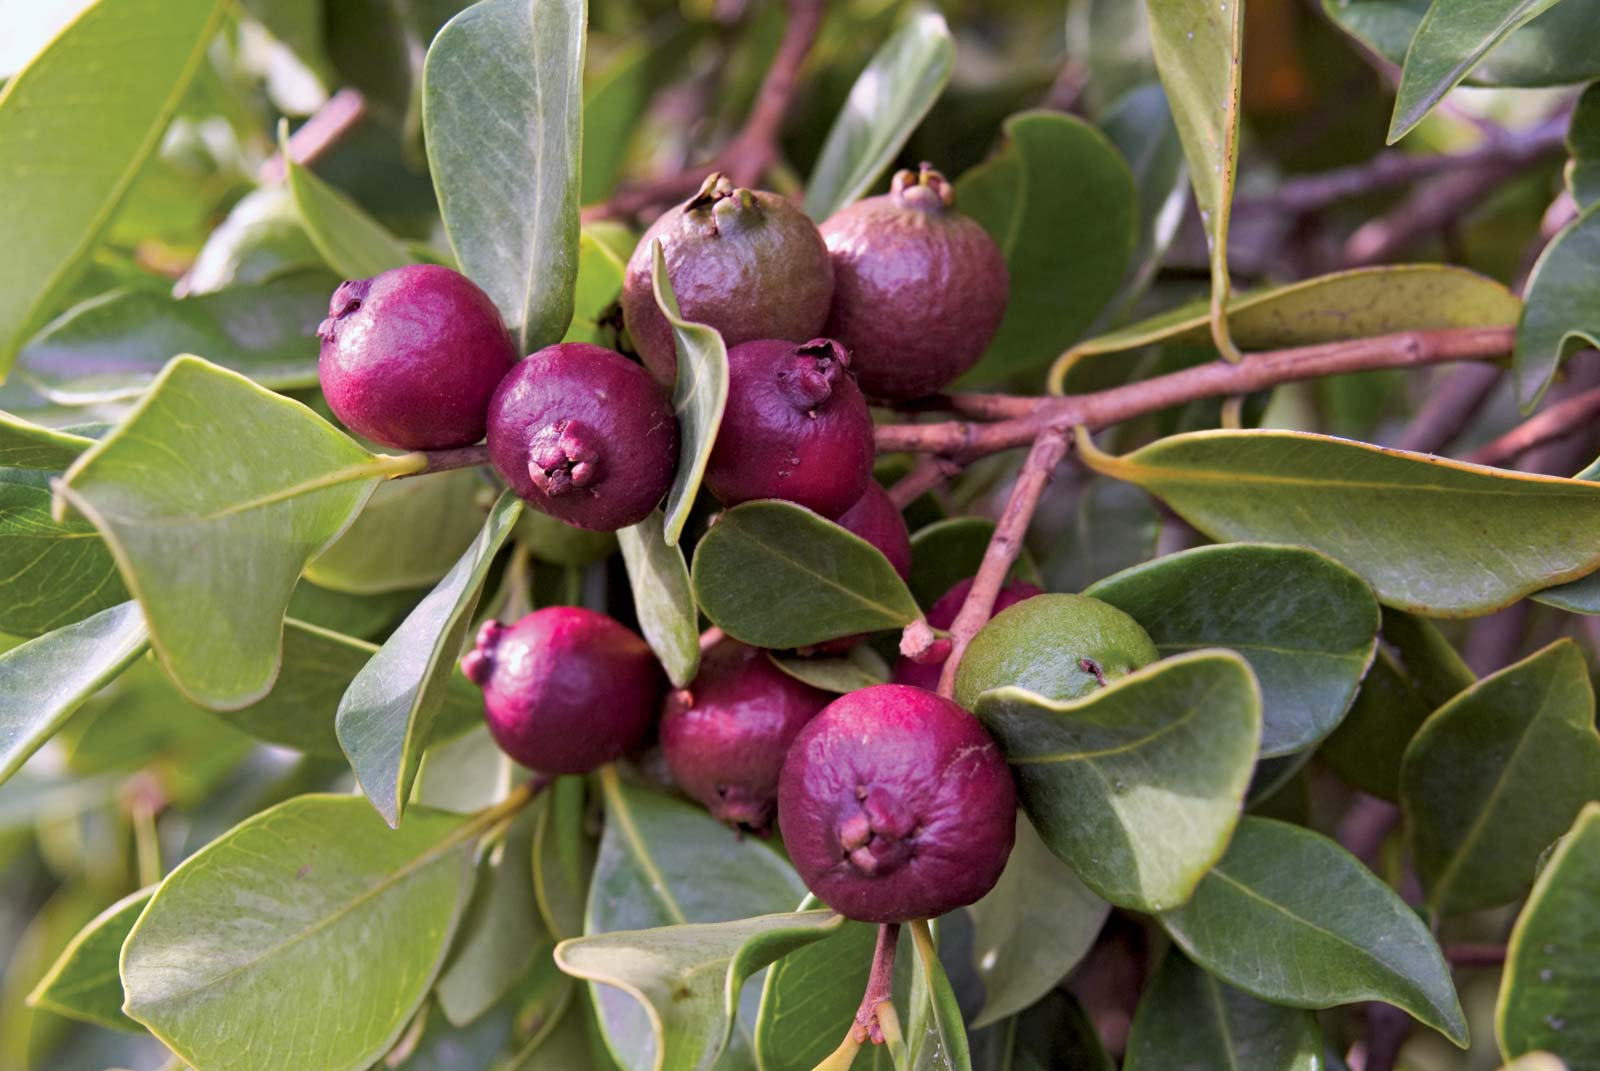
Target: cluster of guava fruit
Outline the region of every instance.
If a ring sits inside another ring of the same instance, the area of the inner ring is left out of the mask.
[[[703,484],[723,506],[776,497],[810,508],[878,548],[903,579],[911,572],[911,542],[901,513],[875,479],[871,401],[907,401],[940,389],[974,365],[1000,325],[1009,289],[1003,254],[979,224],[955,211],[953,188],[927,165],[895,175],[890,192],[847,207],[817,227],[788,199],[711,176],[692,199],[662,215],[645,233],[627,268],[620,302],[627,335],[640,360],[585,342],[553,344],[519,360],[496,306],[472,281],[445,267],[418,264],[339,286],[321,329],[321,381],[330,408],[352,430],[386,446],[429,451],[469,446],[484,439],[498,476],[531,507],[575,527],[605,531],[640,523],[666,495],[678,465],[679,435],[669,394],[678,367],[674,337],[651,283],[657,241],[683,318],[717,328],[728,347],[729,395]],[[581,774],[639,749],[655,730],[673,780],[721,821],[765,836],[776,821],[791,859],[810,889],[835,910],[861,921],[893,922],[932,917],[977,900],[997,882],[1013,843],[1017,801],[1010,769],[969,707],[983,690],[1016,684],[1060,700],[1078,697],[1156,658],[1150,639],[1121,611],[1080,596],[1051,595],[1013,581],[958,668],[955,702],[935,693],[940,666],[901,660],[894,682],[835,697],[784,672],[761,650],[723,637],[711,645],[689,687],[675,690],[639,634],[605,614],[574,607],[545,607],[512,624],[485,622],[461,668],[483,690],[489,731],[516,762],[548,774]],[[972,585],[963,580],[928,611],[930,627],[948,629]],[[863,638],[852,635],[803,654],[838,654]]]

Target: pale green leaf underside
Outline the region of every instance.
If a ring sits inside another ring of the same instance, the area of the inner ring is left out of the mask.
[[[659,509],[637,525],[620,530],[617,535],[629,578],[641,632],[664,667],[674,687],[687,687],[698,669],[700,658],[698,618],[689,572],[681,549],[665,542],[663,516]]]
[[[119,1030],[142,1031],[141,1027],[122,1012],[123,994],[118,968],[120,952],[128,934],[154,893],[153,886],[132,893],[110,906],[87,925],[69,944],[29,996],[27,1003],[70,1017]]]
[[[656,303],[672,328],[676,355],[676,375],[672,394],[673,406],[679,428],[679,465],[665,502],[664,539],[673,546],[678,543],[698,492],[714,445],[727,400],[729,385],[727,348],[719,333],[712,327],[685,320],[681,315],[665,265],[661,242],[657,239],[652,246],[652,282]]]

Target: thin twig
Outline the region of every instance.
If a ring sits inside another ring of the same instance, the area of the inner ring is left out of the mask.
[[[1070,425],[1060,424],[1047,427],[1038,433],[988,545],[970,590],[950,629],[951,650],[941,672],[937,693],[947,698],[953,697],[956,672],[966,648],[991,615],[998,595],[1022,548],[1027,529],[1055,469],[1066,453],[1070,439]]]
[[[1457,943],[1443,945],[1443,951],[1448,962],[1455,966],[1474,968],[1499,967],[1505,963],[1507,956],[1506,945],[1491,944]]]
[[[851,1033],[857,1043],[873,1042],[882,1043],[884,1039],[879,1020],[881,1005],[893,999],[894,971],[900,926],[897,922],[880,925],[868,982],[853,1024]]]
[[[946,458],[931,456],[920,459],[905,476],[888,489],[888,496],[897,509],[903,510],[923,494],[932,490],[960,469]]]
[[[367,112],[366,97],[358,90],[347,87],[335,93],[304,123],[290,136],[288,144],[291,158],[299,165],[310,165],[337,144],[365,119]],[[260,184],[269,185],[282,181],[285,175],[285,164],[281,153],[275,153],[258,168],[257,179]]]
[[[1600,412],[1600,388],[1593,388],[1558,402],[1468,455],[1467,460],[1484,465],[1500,465],[1535,447],[1554,441],[1581,430]]]
[[[480,445],[421,452],[410,455],[399,455],[406,458],[419,458],[415,466],[408,469],[398,469],[392,473],[392,478],[403,478],[489,464],[491,460],[487,445]]]

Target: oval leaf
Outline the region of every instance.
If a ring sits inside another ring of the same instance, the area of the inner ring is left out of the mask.
[[[509,535],[521,510],[521,502],[507,490],[495,505],[478,537],[429,595],[406,618],[351,683],[339,704],[335,724],[339,742],[366,796],[391,827],[398,826],[461,651],[491,563]]]
[[[806,186],[805,212],[819,222],[863,196],[891,163],[942,92],[954,65],[954,42],[944,18],[936,12],[919,6],[873,57],[854,84],[843,109],[831,127]]]
[[[1190,958],[1210,973],[1261,999],[1294,1007],[1321,1008],[1363,1000],[1380,1000],[1397,1006],[1465,1048],[1468,1032],[1443,954],[1417,915],[1386,885],[1337,844],[1309,830],[1273,820],[1245,816],[1226,855],[1200,883],[1188,905],[1161,915],[1162,924]]]
[[[1435,915],[1452,915],[1508,903],[1532,885],[1541,853],[1567,828],[1585,803],[1600,797],[1600,736],[1595,727],[1595,704],[1585,658],[1573,641],[1563,640],[1473,685],[1433,713],[1406,749],[1399,787],[1415,864]]]
[[[777,649],[803,647],[857,633],[905,627],[920,614],[913,597],[880,550],[837,525],[793,503],[771,500],[745,503],[724,512],[697,547],[691,576],[702,612],[730,636],[755,646]]]
[[[1261,722],[1260,693],[1248,663],[1230,651],[1197,651],[1162,660],[1135,672],[1080,700],[1059,703],[1019,688],[1000,688],[980,695],[975,709],[1014,769],[1021,803],[1047,845],[1099,895],[1119,906],[1154,912],[1182,904],[1224,851],[1236,823],[1258,750]]]
[[[79,1020],[120,1030],[142,1032],[143,1028],[121,1012],[125,996],[117,970],[121,949],[130,931],[156,891],[153,886],[133,893],[107,908],[76,935],[28,997],[28,1004]]]
[[[407,248],[346,194],[325,182],[307,168],[295,162],[288,148],[287,122],[279,130],[280,156],[285,162],[286,178],[307,235],[326,263],[346,279],[363,279],[412,263],[414,259]]]
[[[340,534],[393,463],[373,456],[306,407],[194,356],[172,360],[124,422],[80,457],[57,485],[58,494],[93,522],[107,542],[129,589],[142,604],[154,647],[168,673],[190,700],[214,709],[235,709],[257,700],[270,689],[281,659],[282,620],[302,568]]]
[[[58,522],[52,515],[52,494],[47,473],[30,470],[0,469],[0,631],[19,636],[43,635],[128,599],[114,560],[92,524],[76,516]]]
[[[727,349],[716,329],[682,319],[666,268],[660,240],[653,242],[652,283],[656,303],[672,327],[677,361],[672,401],[679,428],[679,466],[666,499],[664,529],[666,542],[677,545],[700,487],[726,405],[729,380]]]
[[[562,339],[572,318],[578,265],[582,82],[586,20],[585,0],[482,0],[454,17],[432,41],[424,67],[422,97],[427,154],[445,227],[462,269],[494,299],[523,355]]]
[[[768,658],[784,673],[821,690],[842,694],[888,682],[891,677],[890,667],[881,656],[868,644],[856,644],[840,657],[814,656],[782,657],[769,653]]]
[[[370,1065],[397,1040],[438,973],[471,888],[472,819],[414,809],[402,830],[388,831],[364,800],[353,796],[302,796],[251,817],[189,858],[164,880],[123,946],[121,970],[126,1010],[197,1071],[270,1071],[313,1064],[327,1071],[357,1071]]]
[[[1525,411],[1538,402],[1563,360],[1582,347],[1600,345],[1600,297],[1592,283],[1600,267],[1600,203],[1596,203],[1561,230],[1542,252],[1531,273],[1526,288],[1526,305],[1517,333],[1512,365],[1519,399]]]
[[[34,424],[0,410],[0,467],[45,470],[60,470],[67,467],[94,442],[92,438]]]
[[[1600,955],[1600,919],[1593,907],[1600,898],[1600,803],[1589,803],[1552,853],[1512,931],[1496,1012],[1496,1032],[1501,1052],[1509,1059],[1537,1050],[1549,1051],[1575,1069],[1600,1065],[1600,1019],[1594,1015],[1594,965]]]
[[[226,6],[219,0],[99,0],[75,19],[0,91],[0,234],[6,235],[7,252],[0,267],[0,380],[4,379],[18,350],[73,279],[154,149],[199,67]],[[130,41],[137,41],[136,55],[130,56]]]
[[[919,920],[908,924],[913,936],[917,975],[927,999],[926,1013],[913,1015],[910,1035],[907,1040],[911,1065],[916,1071],[971,1071],[972,1065],[962,1012],[942,964],[927,921]],[[916,1030],[918,1017],[923,1018],[924,1028],[920,1032]]]
[[[958,582],[976,575],[996,525],[987,517],[961,516],[938,521],[919,529],[911,535],[912,569],[907,584],[917,602],[927,609]],[[1038,574],[1027,548],[1022,548],[1010,576],[1037,581]]]
[[[1589,573],[1600,564],[1600,483],[1516,473],[1319,435],[1274,431],[1209,431],[1171,436],[1119,458],[1103,454],[1080,435],[1080,457],[1097,472],[1133,483],[1158,496],[1193,525],[1216,540],[1302,544],[1324,552],[1364,577],[1384,604],[1433,616],[1475,616],[1502,607],[1530,592]],[[1485,547],[1516,549],[1485,555]]]
[[[1600,84],[1591,84],[1580,97],[1573,110],[1566,142],[1571,159],[1567,167],[1565,176],[1568,190],[1580,209],[1586,209],[1600,201]]]
[[[665,542],[663,514],[658,510],[640,523],[618,532],[618,539],[629,578],[640,628],[676,688],[686,688],[697,672],[700,659],[698,616],[689,574],[681,549]]]
[[[380,484],[345,534],[307,566],[304,577],[323,588],[355,594],[376,594],[430,586],[442,578],[475,538],[483,522],[483,508],[477,503],[484,484],[476,470],[462,469]]]
[[[1346,713],[1374,655],[1380,616],[1375,598],[1358,576],[1325,556],[1301,547],[1234,544],[1197,548],[1137,566],[1095,584],[1083,592],[1123,609],[1144,627],[1164,655],[1202,647],[1224,647],[1237,651],[1248,660],[1261,687],[1263,715],[1261,754],[1266,758],[1296,752],[1326,737]]]

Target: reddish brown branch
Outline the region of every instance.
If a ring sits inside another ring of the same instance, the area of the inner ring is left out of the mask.
[[[1036,437],[989,543],[968,595],[950,629],[951,650],[942,670],[938,687],[939,695],[953,697],[956,672],[966,648],[991,615],[996,599],[1022,548],[1025,535],[1044,491],[1068,447],[1071,432],[1069,424],[1046,426]]]
[[[893,999],[894,971],[900,926],[897,922],[880,925],[869,979],[852,1028],[853,1039],[858,1043],[872,1042],[878,1044],[883,1044],[884,1038],[879,1021],[879,1009],[886,1002]]]
[[[1457,967],[1481,968],[1498,967],[1505,963],[1507,955],[1506,945],[1490,944],[1458,943],[1443,945],[1443,952],[1448,962]]]
[[[1583,430],[1596,415],[1600,415],[1600,388],[1594,388],[1575,395],[1553,405],[1467,456],[1467,460],[1486,465],[1501,465],[1533,448]]]
[[[922,495],[934,489],[959,470],[959,466],[945,458],[934,456],[923,458],[916,463],[911,470],[888,490],[888,496],[898,509],[902,510]]]
[[[347,135],[364,120],[367,114],[366,99],[360,91],[347,87],[336,92],[304,123],[290,136],[288,144],[290,154],[295,163],[305,165],[312,164]],[[285,174],[285,164],[281,153],[275,153],[258,168],[257,178],[259,183],[266,185],[281,182]]]
[[[1504,370],[1492,364],[1471,364],[1454,370],[1433,388],[1393,445],[1399,449],[1424,453],[1437,453],[1443,450],[1461,433],[1502,378]]]

